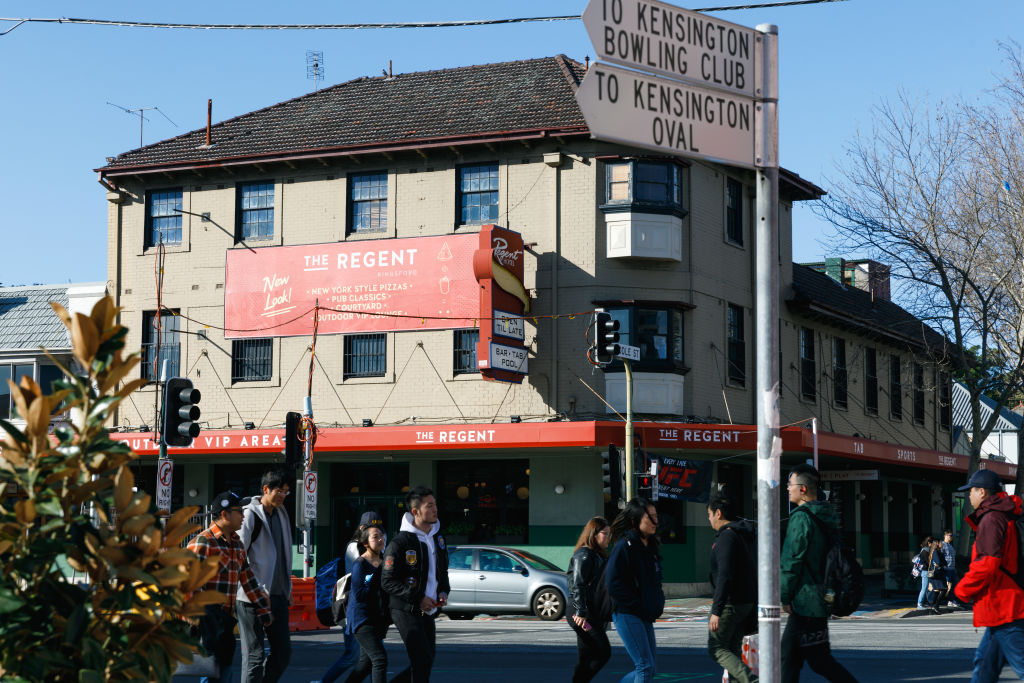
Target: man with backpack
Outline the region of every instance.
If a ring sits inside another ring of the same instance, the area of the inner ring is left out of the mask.
[[[955,586],[955,594],[963,602],[973,602],[973,622],[975,627],[987,627],[975,653],[972,683],[985,683],[997,681],[1004,665],[1008,663],[1019,678],[1024,679],[1024,589],[1021,584],[1024,571],[1018,525],[1022,510],[1021,497],[1006,494],[996,473],[989,470],[977,470],[958,491],[969,491],[969,499],[974,511],[965,519],[975,532],[975,541],[968,570]]]
[[[748,520],[736,521],[733,499],[720,490],[712,490],[707,507],[709,523],[716,532],[716,538],[712,548],[710,562],[710,581],[714,592],[709,621],[708,649],[710,654],[729,674],[729,680],[744,683],[755,683],[759,680],[742,660],[742,642],[743,636],[756,630],[755,604],[756,600],[756,568],[751,549],[754,537],[754,525]]]
[[[798,506],[790,515],[788,528],[781,553],[780,596],[783,610],[789,615],[781,641],[781,671],[783,683],[796,683],[805,661],[817,673],[831,681],[856,683],[856,679],[832,656],[828,633],[828,612],[825,599],[826,557],[832,544],[830,536],[838,533],[838,524],[831,507],[817,499],[820,477],[816,468],[802,463],[791,471],[787,487],[790,502]]]

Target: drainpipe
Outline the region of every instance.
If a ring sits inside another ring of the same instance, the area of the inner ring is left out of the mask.
[[[554,254],[551,273],[551,289],[552,313],[559,313],[559,282],[558,278],[561,248],[560,201],[560,174],[559,169],[563,160],[562,152],[544,153],[543,160],[552,170],[553,199],[551,209],[555,235],[554,246]],[[552,323],[552,346],[550,355],[552,360],[550,398],[552,409],[555,414],[559,414],[559,371],[557,357],[559,347],[559,320],[555,319]]]

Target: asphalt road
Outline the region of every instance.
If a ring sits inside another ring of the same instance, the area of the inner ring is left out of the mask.
[[[969,612],[907,619],[875,618],[833,621],[830,625],[832,645],[837,657],[859,680],[866,682],[936,681],[969,680],[972,654],[982,634],[971,626]],[[442,683],[506,681],[541,683],[570,680],[575,658],[575,637],[565,622],[547,623],[531,619],[476,619],[472,621],[438,620],[438,655],[432,680]],[[659,683],[674,681],[703,681],[719,683],[722,671],[706,654],[706,618],[657,624]],[[340,653],[341,633],[336,630],[293,634],[293,659],[282,683],[306,683],[318,679]],[[614,657],[594,681],[601,683],[616,682],[633,667],[614,631],[610,634]],[[389,672],[398,672],[408,662],[395,628],[390,629],[386,643],[389,659]],[[824,680],[806,668],[801,681],[815,682]],[[177,677],[175,682],[186,683],[197,679]],[[236,650],[236,681],[240,651]]]

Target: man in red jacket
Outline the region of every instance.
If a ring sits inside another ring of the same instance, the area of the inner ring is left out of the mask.
[[[997,475],[989,470],[977,470],[960,490],[969,490],[969,500],[975,511],[965,519],[976,533],[970,567],[955,588],[955,594],[963,602],[973,602],[973,622],[975,627],[987,627],[975,654],[972,683],[988,683],[997,681],[1004,665],[1008,664],[1019,677],[1024,681],[1024,591],[1013,578],[1017,570],[1019,552],[1015,521],[1022,513],[1021,497],[1006,494]]]

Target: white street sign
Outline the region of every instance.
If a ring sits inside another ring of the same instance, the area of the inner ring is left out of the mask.
[[[304,517],[307,521],[316,519],[317,498],[317,493],[318,481],[316,472],[309,471],[304,473],[303,482],[303,503]]]
[[[575,95],[591,133],[594,138],[686,157],[703,159],[749,168],[761,166],[761,159],[755,156],[755,130],[762,118],[758,104],[750,99],[602,64],[594,64],[590,68]]]
[[[761,50],[761,35],[752,29],[654,0],[590,0],[581,17],[599,59],[689,82],[752,97],[761,97],[760,71],[757,67]]]
[[[158,460],[156,504],[158,511],[170,512],[171,504],[173,476],[173,461],[169,459]]]
[[[519,340],[521,341],[525,339],[525,326],[523,316],[495,309],[493,312],[493,333],[496,335]]]
[[[640,350],[638,346],[620,344],[620,350],[618,356],[621,358],[633,361],[640,361]]]
[[[488,367],[523,374],[528,374],[528,352],[526,348],[508,346],[491,342],[490,345],[490,355]]]

